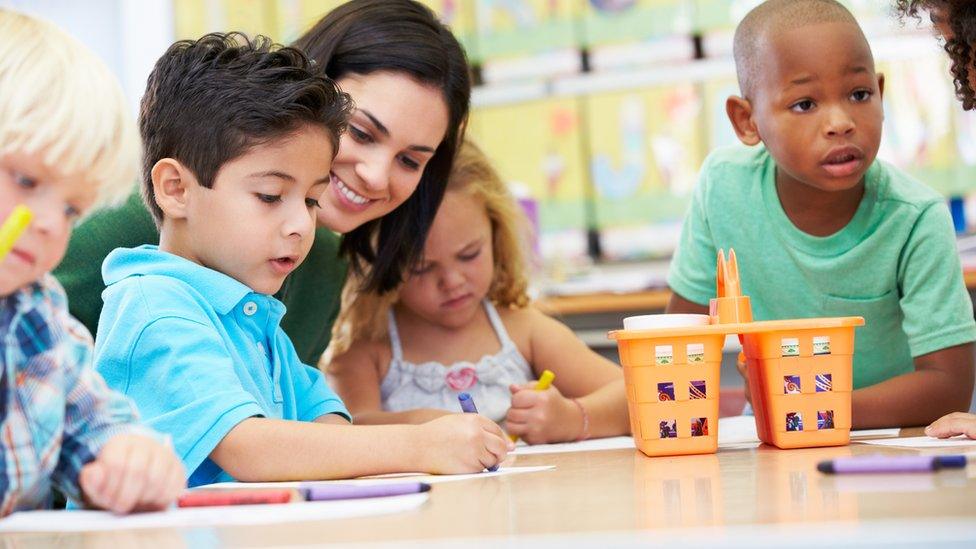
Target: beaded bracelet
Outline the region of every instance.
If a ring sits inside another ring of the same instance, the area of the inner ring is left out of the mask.
[[[589,437],[589,417],[585,407],[581,404],[577,398],[570,399],[576,404],[580,411],[582,416],[582,429],[580,435],[577,437],[576,442],[587,440]]]

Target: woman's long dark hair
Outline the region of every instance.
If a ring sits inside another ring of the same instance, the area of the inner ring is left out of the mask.
[[[902,17],[920,17],[919,11],[935,7],[942,8],[954,36],[952,40],[946,40],[944,47],[951,61],[950,69],[954,82],[956,96],[962,103],[964,110],[976,110],[976,93],[971,82],[972,74],[976,67],[976,2],[969,0],[895,0],[895,8]]]
[[[368,222],[344,235],[340,249],[356,273],[363,276],[363,290],[384,293],[397,287],[406,268],[416,262],[422,251],[426,237],[444,193],[452,163],[462,138],[470,106],[471,82],[465,53],[449,29],[440,22],[429,8],[412,0],[353,0],[334,9],[296,41],[295,45],[323,66],[327,75],[336,80],[350,74],[366,75],[378,71],[402,72],[425,84],[435,86],[441,90],[449,112],[449,123],[447,133],[426,166],[416,190],[403,204],[382,218]]]

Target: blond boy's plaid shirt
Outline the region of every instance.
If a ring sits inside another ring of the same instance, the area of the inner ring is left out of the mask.
[[[68,313],[63,289],[52,276],[46,275],[43,279],[0,299],[0,447],[0,517],[19,510],[50,506],[52,484],[74,500],[79,498],[77,479],[80,469],[95,457],[108,439],[117,434],[142,429],[133,424],[137,419],[136,410],[127,398],[110,390],[92,367],[92,339],[86,329]]]

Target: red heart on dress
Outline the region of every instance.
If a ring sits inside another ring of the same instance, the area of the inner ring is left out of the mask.
[[[463,391],[468,389],[474,385],[478,379],[475,369],[470,367],[466,367],[461,369],[448,372],[445,377],[446,384],[455,391]]]

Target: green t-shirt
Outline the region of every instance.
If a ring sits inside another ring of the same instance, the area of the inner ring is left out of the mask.
[[[914,370],[913,357],[976,340],[972,303],[965,288],[950,216],[941,196],[880,159],[866,172],[864,197],[849,224],[831,236],[818,237],[802,232],[791,223],[782,207],[775,186],[775,162],[765,149],[736,146],[715,150],[704,162],[668,277],[670,289],[690,301],[706,305],[715,295],[716,250],[733,248],[737,256],[743,293],[751,298],[755,320],[820,317],[863,316],[867,324],[855,331],[854,386],[859,389]]]
[[[76,228],[69,244],[67,254],[54,273],[67,292],[71,314],[80,320],[94,335],[103,304],[101,295],[105,287],[101,273],[102,261],[115,248],[159,243],[159,234],[151,217],[138,194],[133,194],[121,207],[96,213]],[[338,257],[339,236],[326,229],[316,230],[314,243],[307,258],[286,280],[280,291],[275,295],[288,309],[280,325],[292,341],[302,361],[314,366],[330,341],[331,329],[339,310],[341,289],[346,277],[347,263]]]

